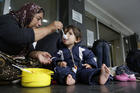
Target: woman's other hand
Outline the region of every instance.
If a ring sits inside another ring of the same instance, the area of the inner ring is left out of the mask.
[[[52,62],[51,57],[51,56],[48,52],[42,51],[34,51],[30,53],[30,56],[39,60],[41,62],[39,63],[46,64],[50,64]]]

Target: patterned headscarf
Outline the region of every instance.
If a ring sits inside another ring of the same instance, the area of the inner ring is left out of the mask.
[[[28,3],[26,4],[18,10],[16,11],[12,11],[9,13],[16,17],[17,20],[22,27],[27,27],[29,25],[33,18],[35,14],[42,12],[43,12],[44,15],[44,9],[34,3]]]

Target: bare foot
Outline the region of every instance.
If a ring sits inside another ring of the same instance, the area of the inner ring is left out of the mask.
[[[67,78],[66,79],[66,84],[69,85],[74,85],[75,84],[75,80],[73,78],[71,74],[68,74]]]
[[[101,68],[101,73],[99,77],[99,84],[103,85],[104,84],[105,84],[109,77],[110,73],[110,71],[108,67],[104,64],[103,64]]]

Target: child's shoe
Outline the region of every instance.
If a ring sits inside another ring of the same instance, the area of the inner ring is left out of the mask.
[[[124,73],[120,75],[116,75],[115,78],[116,80],[123,81],[136,81],[136,78],[134,74],[129,75],[125,73]]]
[[[128,81],[136,81],[136,78],[134,74],[130,75],[128,75]]]
[[[128,81],[129,79],[127,74],[126,73],[122,73],[124,74],[116,75],[115,78],[116,80],[123,81]]]

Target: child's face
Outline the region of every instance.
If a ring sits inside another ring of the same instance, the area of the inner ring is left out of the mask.
[[[62,38],[64,39],[62,39],[64,44],[69,47],[70,46],[74,46],[74,44],[78,42],[74,34],[72,29],[71,29],[66,33],[67,39]]]

